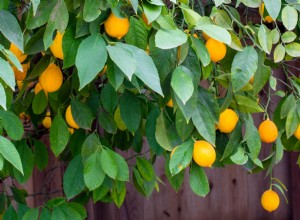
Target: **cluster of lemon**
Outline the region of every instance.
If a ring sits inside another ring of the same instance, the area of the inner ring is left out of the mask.
[[[63,75],[62,71],[60,67],[54,63],[50,63],[46,69],[42,73],[39,77],[38,81],[34,83],[30,83],[28,87],[34,86],[34,91],[35,95],[39,94],[42,90],[45,94],[47,98],[49,93],[55,92],[59,90],[63,83]],[[128,33],[129,29],[130,23],[128,18],[122,18],[118,17],[111,13],[104,23],[105,32],[111,37],[119,39],[123,37]],[[63,48],[62,46],[64,33],[61,33],[57,31],[56,35],[50,47],[50,50],[55,58],[62,60],[64,59]],[[26,79],[27,73],[30,66],[30,62],[22,64],[23,71],[19,71],[15,66],[11,67],[13,68],[18,87],[21,90],[23,84],[23,80]],[[69,126],[70,133],[74,133],[74,130],[79,128],[78,124],[74,121],[71,110],[71,106],[68,106],[65,113],[65,119]],[[18,59],[21,64],[27,59],[27,55],[20,50],[13,44],[11,44],[10,51],[13,52]],[[121,119],[120,112],[120,108],[117,108],[114,115],[115,120],[118,122],[118,127],[121,131],[126,129],[125,123]],[[45,128],[50,129],[52,122],[51,114],[48,110],[45,117],[42,121],[42,124]],[[30,116],[23,112],[19,116],[21,120],[25,121],[30,119]],[[102,76],[108,71],[106,64],[103,70],[97,75]]]
[[[211,167],[216,159],[216,152],[214,147],[208,142],[203,140],[198,140],[200,141],[195,141],[194,145],[193,154],[193,159],[195,163],[202,167]],[[231,109],[227,109],[221,113],[219,118],[219,122],[216,126],[216,129],[218,129],[223,133],[231,133],[235,128],[238,122],[239,118],[235,111]],[[271,143],[276,141],[278,134],[278,130],[274,122],[269,119],[265,119],[259,126],[258,131],[262,142],[267,143]],[[274,211],[278,208],[280,203],[280,199],[277,193],[271,189],[269,189],[262,194],[261,201],[262,207],[266,210],[270,212]],[[294,134],[296,138],[300,140],[300,124]],[[172,99],[168,104],[168,106],[173,107]],[[175,147],[171,153],[171,158],[176,149]]]

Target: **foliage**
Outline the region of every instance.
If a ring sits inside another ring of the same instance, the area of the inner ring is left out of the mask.
[[[271,175],[273,167],[281,161],[284,151],[300,151],[299,134],[293,135],[298,129],[300,122],[300,78],[294,73],[299,70],[294,63],[300,55],[299,31],[300,27],[298,17],[300,6],[296,1],[288,0],[241,0],[236,2],[229,0],[200,1],[176,0],[164,1],[72,0],[1,0],[0,5],[0,173],[1,180],[11,177],[19,183],[25,183],[31,176],[35,165],[41,172],[47,168],[49,153],[68,164],[63,179],[63,189],[65,197],[51,199],[41,207],[30,209],[26,204],[27,192],[12,185],[0,195],[2,212],[6,210],[4,219],[43,219],[84,219],[87,215],[84,205],[90,197],[96,202],[114,202],[119,208],[125,199],[127,182],[132,181],[137,190],[146,197],[150,196],[154,189],[159,190],[160,179],[155,172],[156,156],[166,157],[165,169],[167,178],[177,192],[180,187],[187,169],[191,188],[198,196],[206,196],[210,190],[205,170],[192,160],[194,141],[205,140],[216,149],[216,160],[212,167],[224,167],[230,164],[242,165],[249,173],[265,170]],[[261,146],[260,134],[252,118],[258,113],[263,113],[265,119],[273,120],[278,130],[277,140],[271,143],[270,153],[265,159],[260,156]],[[227,109],[233,109],[239,120],[233,122],[233,131],[225,134],[218,129],[220,114]],[[50,65],[62,70],[63,80],[60,87],[60,75],[55,77],[53,71],[46,72],[49,79],[41,84],[39,91],[35,86]],[[114,22],[105,22],[112,12],[115,20],[121,20],[130,25],[122,30],[112,30],[108,32],[106,28],[114,28]],[[14,72],[23,70],[23,66],[29,67],[24,81],[15,81]],[[286,189],[279,179],[271,178],[271,184],[284,194]],[[211,62],[212,53],[219,49],[219,44],[223,53]],[[270,108],[270,101],[276,97],[281,99],[276,108]],[[50,138],[49,150],[40,140],[43,135]],[[256,13],[256,21],[241,14],[245,12]],[[285,76],[278,76],[273,73],[274,69],[281,69]],[[133,154],[129,157],[124,157],[124,150]],[[43,127],[41,122],[47,117],[47,126]],[[178,147],[171,159],[169,152]],[[211,42],[209,48],[206,43],[207,38],[212,38]],[[18,205],[11,205],[12,197]],[[111,32],[119,39],[113,38]]]

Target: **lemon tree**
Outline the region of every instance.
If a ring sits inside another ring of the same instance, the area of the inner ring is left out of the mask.
[[[123,204],[126,194],[126,184],[131,181],[139,192],[147,198],[162,185],[154,169],[157,156],[165,158],[165,170],[167,178],[174,189],[178,192],[187,174],[191,190],[199,196],[208,196],[210,189],[205,170],[234,164],[245,168],[245,172],[253,173],[263,171],[269,176],[270,186],[261,197],[261,207],[270,212],[279,208],[281,198],[285,198],[286,186],[272,173],[286,152],[300,152],[300,78],[294,73],[300,70],[295,64],[300,56],[299,27],[299,4],[289,0],[246,0],[183,1],[170,0],[167,5],[162,1],[76,0],[34,0],[18,1],[2,0],[0,4],[0,179],[10,178],[22,184],[27,182],[36,168],[43,172],[48,166],[49,152],[40,137],[48,137],[52,153],[67,165],[62,182],[64,197],[45,199],[44,206],[28,208],[26,201],[27,193],[13,185],[3,186],[1,210],[5,219],[13,219],[17,216],[24,219],[37,219],[39,215],[44,219],[86,219],[87,212],[84,206],[90,197],[95,202],[113,202],[119,207]],[[271,149],[269,155],[262,155],[260,149],[266,145]],[[132,156],[125,158],[121,151],[131,152]],[[258,15],[247,18],[245,11]],[[275,75],[273,70],[281,70],[282,76]],[[261,118],[260,123],[254,123],[253,117]],[[48,188],[45,184],[42,193]]]

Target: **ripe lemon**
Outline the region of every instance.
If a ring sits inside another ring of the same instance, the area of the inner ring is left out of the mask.
[[[61,33],[57,31],[57,33],[51,46],[50,45],[50,49],[52,53],[54,56],[55,57],[63,60],[63,55],[62,42],[64,33],[61,34]]]
[[[261,198],[261,204],[264,209],[270,212],[271,212],[277,209],[278,208],[280,203],[280,199],[277,193],[271,189],[264,192]]]
[[[51,127],[52,121],[51,117],[47,116],[42,120],[42,125],[47,129],[49,129]]]
[[[206,167],[211,167],[214,162],[216,159],[216,153],[214,147],[209,143],[205,141],[196,141],[194,144],[193,155],[193,159],[199,166]]]
[[[173,107],[173,103],[172,99],[170,99],[167,104],[167,106],[171,107],[172,109]]]
[[[202,36],[206,41],[212,37],[208,36],[205,32],[202,32]]]
[[[104,23],[105,32],[110,36],[116,38],[120,40],[120,39],[128,33],[130,25],[128,18],[121,18],[117,17],[112,13],[111,13]]]
[[[54,92],[58,90],[61,86],[63,81],[63,75],[61,69],[53,63],[51,63],[44,71],[39,77],[39,81],[41,85],[41,86],[45,91],[46,92]]]
[[[117,126],[119,130],[124,131],[127,129],[126,125],[121,117],[120,106],[118,106],[115,111],[114,116],[114,121],[115,121]]]
[[[75,121],[74,120],[73,115],[72,117],[71,105],[69,105],[66,110],[65,117],[66,121],[69,126],[73,128],[78,129],[79,127]]]
[[[274,21],[271,16],[267,15],[269,16],[267,16],[263,19],[268,23],[272,23]]]
[[[300,139],[300,125],[298,125],[298,126],[295,132],[294,131],[294,135],[299,141]]]
[[[261,140],[266,143],[270,143],[275,141],[278,135],[278,130],[274,122],[268,119],[264,121],[259,125],[259,126],[258,130]]]
[[[229,133],[233,131],[236,126],[237,123],[239,118],[238,119],[238,115],[231,109],[227,109],[221,113],[220,116],[218,126],[217,126],[220,131],[224,133]]]
[[[205,45],[210,55],[211,60],[214,62],[218,62],[222,60],[225,57],[226,53],[226,45],[223,43],[216,40],[212,38],[209,38],[206,42],[206,44]]]
[[[12,68],[14,72],[15,78],[15,79],[19,81],[23,81],[26,78],[27,72],[30,66],[30,65],[29,61],[27,64],[22,64],[23,71],[19,71],[14,65]]]
[[[20,63],[21,63],[26,60],[27,56],[28,55],[21,53],[23,52],[12,43],[10,46],[10,51],[16,56]]]

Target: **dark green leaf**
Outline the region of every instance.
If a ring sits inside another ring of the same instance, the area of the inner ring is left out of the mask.
[[[120,107],[121,117],[129,131],[133,133],[137,130],[140,124],[141,120],[141,106],[139,98],[135,95],[133,93],[129,92],[126,90],[124,94],[121,96],[120,101]]]
[[[69,133],[67,124],[60,114],[57,114],[53,121],[52,125],[50,129],[50,138],[51,148],[54,154],[57,156],[64,150],[68,142],[69,138]]]
[[[92,124],[92,122],[94,119],[94,118],[90,109],[86,104],[74,99],[71,102],[72,115],[76,124],[78,124],[80,128],[90,129]]]
[[[135,19],[137,18],[131,17],[130,18],[130,25],[129,32],[126,34],[125,39],[126,43],[133,45],[141,49],[145,50],[147,47],[147,34],[148,36],[147,30],[145,26],[142,21]]]
[[[209,193],[210,189],[208,180],[206,175],[202,167],[198,166],[197,164],[193,163],[191,167],[190,175],[189,179],[190,181],[190,185],[193,192],[200,196],[204,197]]]
[[[226,146],[221,160],[225,159],[226,158],[232,154],[237,148],[241,140],[242,136],[242,126],[240,122],[238,122],[235,129],[234,130],[230,136],[229,142],[228,142]]]
[[[43,113],[46,109],[48,104],[48,99],[44,91],[45,90],[41,90],[38,94],[34,96],[32,103],[32,107],[33,113],[39,115]]]
[[[155,137],[157,142],[160,146],[166,150],[171,151],[173,148],[171,141],[167,133],[169,127],[167,122],[164,116],[163,112],[161,112],[159,116],[157,118],[156,122]]]
[[[177,174],[184,169],[189,165],[192,159],[194,142],[191,138],[190,140],[187,141],[178,146],[173,150],[173,154],[170,159],[170,161],[169,168],[172,175],[173,176]]]
[[[100,109],[98,118],[100,126],[107,132],[109,133],[116,134],[117,132],[117,125],[112,116],[102,109]]]
[[[70,199],[74,197],[80,193],[84,190],[85,186],[83,175],[83,167],[82,158],[79,154],[78,156],[74,157],[70,163],[69,164],[64,174],[63,181],[63,187],[67,198]],[[61,218],[57,218],[55,219],[59,219]]]
[[[33,209],[29,209],[25,214],[22,219],[23,220],[37,220],[39,215],[39,208],[35,208]]]
[[[183,183],[184,179],[184,170],[183,170],[177,174],[173,176],[171,174],[169,169],[169,165],[168,167],[170,161],[168,158],[165,163],[165,170],[166,176],[169,182],[175,191],[178,192],[178,191],[181,187]]]
[[[101,102],[105,110],[111,114],[113,114],[114,111],[118,103],[118,95],[114,88],[110,85],[112,84],[106,84],[102,90],[101,91]]]
[[[72,66],[75,64],[77,53],[79,46],[81,42],[81,39],[75,38],[75,27],[76,26],[72,25],[70,26],[69,26],[64,34],[63,39],[62,46],[64,58],[63,67],[64,69]]]
[[[43,143],[38,140],[34,140],[34,161],[36,165],[40,171],[46,168],[48,164],[48,151],[46,147]]]
[[[154,169],[152,165],[149,161],[144,159],[140,157],[137,157],[136,160],[137,168],[142,177],[147,181],[151,181],[155,175]]]

